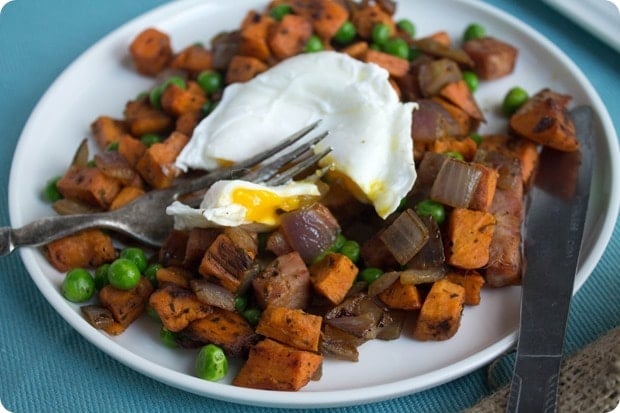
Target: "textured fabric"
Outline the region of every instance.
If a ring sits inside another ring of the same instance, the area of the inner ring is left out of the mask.
[[[16,254],[0,260],[0,402],[11,412],[163,412],[174,411],[195,412],[216,411],[220,413],[283,411],[232,404],[194,395],[162,384],[127,368],[93,346],[78,334],[56,313],[39,292]],[[46,1],[19,0],[8,3],[0,14],[0,225],[9,225],[7,191],[11,159],[23,126],[39,98],[65,67],[89,46],[126,21],[164,2],[160,0],[110,0],[91,2],[80,0],[62,0]],[[620,123],[620,100],[617,95],[620,85],[620,60],[616,52],[538,1],[489,0],[489,2],[525,21],[562,48],[581,68],[597,90],[612,115],[616,128]],[[571,310],[566,341],[566,353],[573,353],[617,325],[620,320],[620,278],[617,274],[620,263],[620,234],[616,225],[612,241],[597,268],[577,295]],[[466,409],[494,390],[487,382],[487,368],[482,368],[442,386],[405,397],[368,405],[317,411],[352,412],[452,412]],[[501,360],[497,366],[505,366],[504,381],[509,375],[509,361]]]

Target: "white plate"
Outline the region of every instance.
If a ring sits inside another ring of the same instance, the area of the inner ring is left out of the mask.
[[[455,337],[445,342],[418,342],[406,336],[394,342],[373,341],[362,346],[359,363],[326,360],[322,379],[295,393],[261,391],[234,387],[228,384],[235,368],[224,382],[212,383],[193,377],[194,352],[168,349],[159,343],[157,325],[145,317],[137,322],[119,337],[110,337],[91,327],[80,315],[79,307],[64,300],[59,292],[63,277],[48,264],[38,249],[22,248],[21,256],[36,285],[60,315],[93,344],[119,361],[148,376],[182,389],[214,398],[255,405],[290,407],[314,407],[351,405],[394,397],[426,389],[459,377],[489,362],[511,346],[515,341],[518,316],[520,289],[516,287],[484,292],[481,306],[465,309],[462,325]],[[33,112],[19,141],[11,171],[9,194],[11,222],[16,227],[52,213],[49,205],[41,202],[39,194],[45,182],[65,170],[79,141],[89,134],[89,124],[99,115],[121,116],[125,102],[153,85],[153,81],[135,74],[127,65],[127,47],[134,36],[146,27],[153,26],[171,34],[175,50],[197,41],[206,42],[219,31],[237,28],[248,9],[263,9],[267,0],[247,0],[231,2],[212,0],[173,1],[126,24],[93,46],[70,66],[49,89]],[[533,93],[546,86],[573,96],[575,104],[591,104],[596,111],[597,143],[592,200],[584,243],[584,251],[576,283],[577,288],[585,281],[599,259],[610,237],[618,211],[619,165],[616,137],[609,117],[601,101],[585,77],[572,62],[548,41],[521,22],[480,2],[441,0],[416,0],[400,2],[398,16],[409,17],[415,22],[421,35],[445,28],[457,40],[468,22],[479,22],[491,33],[517,46],[521,50],[515,75],[482,86],[476,94],[489,119],[486,130],[497,130],[503,123],[496,113],[501,98],[511,86],[520,85]]]
[[[555,8],[590,32],[598,37],[620,52],[620,19],[620,0],[542,0],[546,3]]]

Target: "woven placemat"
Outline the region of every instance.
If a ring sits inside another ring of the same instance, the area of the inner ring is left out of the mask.
[[[581,413],[594,412],[609,412],[618,407],[620,400],[620,327],[616,327],[578,352],[564,360],[561,368],[558,395],[558,412],[577,412]],[[506,408],[509,386],[503,387],[464,412],[471,413],[487,413],[504,412]]]

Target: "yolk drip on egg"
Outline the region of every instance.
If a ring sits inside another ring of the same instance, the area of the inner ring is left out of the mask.
[[[244,188],[237,188],[231,194],[232,202],[246,208],[246,220],[269,225],[275,225],[279,224],[279,217],[282,213],[298,209],[313,202],[318,197],[304,195],[286,196],[282,196],[272,192],[263,190],[255,190]]]

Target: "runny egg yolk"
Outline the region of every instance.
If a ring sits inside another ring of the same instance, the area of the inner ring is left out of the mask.
[[[313,202],[318,197],[306,195],[282,196],[269,191],[248,189],[249,188],[238,188],[232,191],[231,196],[233,203],[240,205],[246,208],[246,220],[268,225],[279,225],[279,217],[282,213],[298,209]]]

